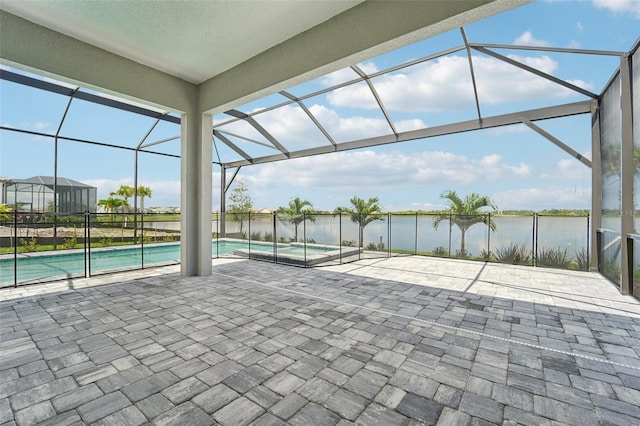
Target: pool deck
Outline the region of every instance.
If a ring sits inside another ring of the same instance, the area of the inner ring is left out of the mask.
[[[599,274],[409,256],[386,259],[369,259],[343,265],[306,269],[248,260],[214,259],[211,277],[182,277],[175,266],[0,290],[0,424],[187,425],[311,425],[526,424],[625,425],[640,424],[640,300],[622,294]]]

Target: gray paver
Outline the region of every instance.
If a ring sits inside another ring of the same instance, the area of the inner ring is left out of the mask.
[[[132,404],[121,392],[114,392],[96,399],[95,399],[80,406],[77,410],[80,415],[85,422],[91,423],[118,411]]]
[[[213,417],[218,422],[224,426],[238,425],[239,426],[248,424],[263,414],[264,410],[259,406],[246,398],[240,397],[216,412]]]
[[[289,419],[288,424],[296,426],[323,425],[336,424],[339,420],[338,415],[317,404],[311,402],[306,405],[291,418]]]
[[[171,410],[175,407],[168,399],[161,394],[157,393],[146,398],[138,402],[136,406],[146,417],[152,420],[161,414]]]
[[[555,424],[640,424],[640,372],[614,363],[640,365],[640,301],[608,292],[611,286],[594,274],[570,271],[559,274],[548,270],[437,259],[402,257],[378,260],[373,268],[366,260],[314,270],[244,261],[221,263],[213,286],[209,277],[151,276],[138,280],[121,279],[113,284],[28,298],[20,296],[0,304],[2,373],[0,377],[0,423],[44,420],[44,424],[138,424],[149,421],[161,425],[253,422],[257,424],[451,424]],[[413,316],[443,324],[487,333],[499,339],[412,320]],[[553,350],[525,346],[512,339],[540,344]],[[252,279],[239,281],[232,277],[241,272]],[[469,288],[465,272],[476,280]],[[261,281],[282,288],[263,287]],[[556,351],[575,351],[576,356]],[[14,294],[10,288],[1,297]]]
[[[173,404],[178,405],[207,390],[209,387],[194,377],[190,377],[168,387],[162,391],[162,394],[170,400]]]
[[[501,423],[503,419],[503,414],[504,406],[496,401],[471,393],[465,393],[463,396],[459,406],[460,410],[474,417],[479,417],[493,423]]]
[[[56,413],[53,407],[48,401],[44,401],[29,406],[16,412],[15,419],[18,425],[31,425],[42,422],[53,417]]]
[[[112,414],[92,424],[95,426],[106,426],[119,425],[136,426],[141,425],[147,422],[145,417],[135,406],[129,406]]]
[[[285,397],[280,401],[270,408],[271,412],[284,420],[288,419],[299,410],[306,405],[308,401],[296,393],[291,393]]]
[[[103,392],[94,384],[89,384],[89,385],[76,388],[56,397],[52,399],[52,403],[57,412],[61,413],[78,407],[86,403],[103,396]]]
[[[214,424],[214,421],[203,411],[191,402],[186,402],[161,415],[154,420],[154,425],[159,426],[181,426],[185,425],[194,426],[208,426]]]
[[[180,380],[168,371],[163,371],[128,385],[120,390],[134,403],[147,397],[153,394],[161,391],[178,382]]]
[[[408,392],[397,407],[397,411],[406,416],[428,424],[435,424],[437,421],[443,408],[442,406],[430,400]]]
[[[366,408],[368,400],[360,396],[345,390],[341,389],[332,394],[330,398],[326,401],[325,406],[342,417],[352,421],[357,419],[361,412]]]
[[[211,388],[194,397],[192,401],[201,408],[208,413],[211,414],[229,403],[240,396],[238,393],[223,384],[219,384]]]
[[[292,374],[285,371],[282,371],[264,383],[265,386],[277,393],[284,396],[295,390],[304,384],[306,382],[304,380]]]

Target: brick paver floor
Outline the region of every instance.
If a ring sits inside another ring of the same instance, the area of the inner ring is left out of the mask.
[[[0,291],[0,424],[193,425],[290,425],[545,424],[640,424],[640,301],[623,295],[598,274],[414,257],[368,260],[326,268],[305,269],[247,260],[214,260],[214,274],[208,277],[180,277],[173,268]]]

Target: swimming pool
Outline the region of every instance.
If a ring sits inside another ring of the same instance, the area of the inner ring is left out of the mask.
[[[162,243],[141,246],[115,247],[92,249],[89,254],[82,250],[69,250],[54,252],[35,252],[19,254],[17,258],[17,284],[24,284],[48,280],[78,277],[142,267],[175,264],[180,262],[180,243]],[[340,248],[335,246],[313,245],[308,244],[305,251],[304,244],[277,244],[274,251],[274,244],[265,242],[249,242],[239,240],[221,239],[212,241],[213,256],[235,255],[244,257],[273,260],[276,252],[279,262],[297,264],[317,264],[320,259],[330,260],[335,258],[335,254],[340,252]],[[14,255],[1,255],[0,260],[0,287],[14,286]]]

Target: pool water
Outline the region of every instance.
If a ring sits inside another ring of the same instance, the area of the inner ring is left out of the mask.
[[[87,273],[95,274],[113,271],[152,266],[166,265],[180,263],[180,243],[165,243],[159,244],[119,248],[108,248],[92,249],[89,256],[82,250],[18,254],[17,263],[17,282],[21,284],[46,280],[77,277],[84,277]],[[273,243],[248,242],[224,240],[213,240],[212,245],[213,256],[233,254],[237,250],[273,251]],[[14,282],[14,260],[13,255],[0,256],[0,287],[12,286]],[[303,257],[305,253],[303,246],[291,246],[284,244],[277,244],[278,253]],[[324,252],[329,249],[322,247],[307,247],[306,254]]]

